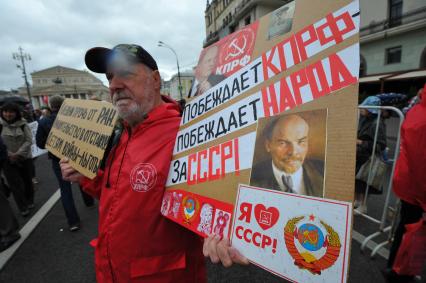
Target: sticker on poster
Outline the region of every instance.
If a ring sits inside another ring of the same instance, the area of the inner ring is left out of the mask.
[[[216,210],[215,214],[215,218],[213,226],[213,234],[220,236],[220,238],[227,237],[228,237],[230,222],[231,218],[231,214],[225,211],[220,210]]]
[[[259,119],[250,180],[250,185],[263,188],[272,189],[318,197],[324,197],[324,178],[326,158],[327,136],[327,123],[328,109],[316,109],[289,114],[285,114]]]
[[[234,212],[231,239],[232,246],[236,248],[253,263],[285,279],[297,282],[346,282],[347,276],[350,242],[350,230],[352,219],[352,203],[305,196],[243,185],[240,185]]]
[[[292,28],[293,18],[295,7],[295,0],[289,3],[272,12],[270,17],[270,21],[268,29],[268,40],[269,40],[275,37],[280,36],[287,33],[291,31]]]
[[[256,34],[258,26],[258,22],[256,22],[236,32],[228,37],[226,41],[222,43],[220,52],[218,65],[216,69],[216,74],[222,74],[228,77],[230,75],[234,73],[246,65],[251,61],[251,53],[252,53],[256,38]]]
[[[174,191],[170,191],[165,193],[163,198],[161,212],[164,216],[166,216],[170,218],[178,219],[178,215],[182,200],[182,193],[181,193]]]
[[[198,199],[192,196],[185,196],[183,199],[182,204],[183,210],[182,210],[184,221],[184,223],[188,225],[192,225],[196,220],[198,216],[200,205]]]

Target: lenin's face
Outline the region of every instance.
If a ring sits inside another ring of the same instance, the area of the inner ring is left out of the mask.
[[[265,143],[266,149],[271,155],[274,164],[278,169],[291,174],[297,171],[302,166],[308,150],[308,135],[309,127],[305,120],[303,120],[300,116],[294,115],[290,115],[282,118],[276,123],[270,140],[267,139]]]

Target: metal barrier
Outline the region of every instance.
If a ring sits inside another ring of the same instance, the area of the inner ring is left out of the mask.
[[[392,194],[392,183],[396,162],[399,155],[400,135],[401,126],[404,119],[404,115],[398,108],[390,106],[359,106],[359,109],[377,109],[378,112],[372,152],[370,158],[374,158],[377,142],[379,127],[380,123],[379,122],[382,116],[382,110],[388,110],[397,114],[399,118],[399,124],[398,128],[394,154],[393,156],[390,177],[386,192],[386,196],[381,218],[377,219],[364,213],[360,212],[355,209],[354,213],[359,215],[377,224],[379,224],[378,231],[367,236],[361,245],[361,251],[363,252],[368,242],[377,237],[385,233],[388,233],[387,240],[377,244],[377,245],[371,252],[372,259],[378,251],[387,244],[391,242],[393,233],[396,226],[395,223],[399,213],[399,201],[397,201],[396,208],[389,207],[391,192]],[[367,181],[365,195],[362,204],[366,206],[370,186]],[[393,211],[393,216],[390,222],[390,225],[386,226],[386,217],[389,210]],[[368,180],[370,178],[372,163],[370,164]]]

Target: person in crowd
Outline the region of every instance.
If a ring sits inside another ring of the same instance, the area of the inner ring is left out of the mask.
[[[35,116],[35,121],[36,121],[38,122],[42,115],[42,110],[40,109],[35,109],[33,113],[34,118]]]
[[[50,108],[48,107],[43,107],[41,111],[42,111],[42,116],[41,114],[40,120],[46,118],[50,116],[52,112]]]
[[[97,282],[205,282],[205,268],[202,250],[202,242],[199,236],[162,216],[160,209],[174,144],[180,121],[180,109],[175,102],[160,94],[161,79],[157,64],[153,57],[141,46],[132,44],[120,44],[111,49],[100,47],[93,48],[87,51],[85,61],[89,70],[99,73],[105,73],[108,80],[112,102],[123,122],[124,129],[107,159],[104,171],[100,170],[93,180],[86,178],[72,168],[67,159],[61,160],[62,174],[66,180],[80,183],[86,191],[99,198],[99,226],[95,252]],[[218,250],[229,257],[230,244],[213,237],[205,242],[204,255],[218,257],[214,254]],[[242,258],[233,258],[235,262]]]
[[[8,158],[3,165],[3,171],[9,187],[13,195],[22,216],[27,216],[31,212],[28,210],[34,208],[34,190],[32,180],[32,159],[31,155],[32,133],[26,121],[22,118],[20,109],[18,105],[14,103],[5,103],[1,109],[1,117],[0,121],[1,127],[1,136],[8,150]]]
[[[35,121],[35,117],[34,117],[32,105],[29,103],[27,104],[26,104],[22,110],[22,115],[23,117],[27,122],[28,123]]]
[[[219,51],[218,46],[214,45],[204,50],[200,57],[199,62],[196,68],[195,73],[195,78],[190,91],[188,97],[197,96],[203,93],[224,79],[225,79],[225,76],[221,74],[215,74],[215,70],[217,63],[217,59]]]
[[[409,282],[414,277],[403,274],[397,274],[393,269],[394,262],[405,231],[405,225],[418,222],[423,216],[426,222],[426,184],[425,180],[426,164],[426,151],[423,146],[426,145],[426,99],[422,99],[419,104],[415,105],[407,114],[401,128],[401,138],[400,153],[396,163],[392,186],[394,193],[401,199],[400,219],[394,235],[387,264],[388,269],[387,276],[390,282]],[[426,97],[426,83],[420,96]]]
[[[324,161],[306,158],[309,146],[309,125],[300,115],[287,115],[271,121],[265,128],[263,134],[265,138],[265,147],[271,158],[257,164],[253,167],[250,185],[283,191],[294,193],[319,197],[323,197]]]
[[[69,227],[70,232],[78,231],[80,228],[80,218],[76,208],[72,192],[72,186],[70,182],[63,179],[59,163],[60,159],[49,152],[48,156],[51,161],[52,168],[60,186],[61,200],[65,213]],[[64,100],[64,98],[58,95],[50,97],[49,102],[52,113],[51,115],[40,120],[36,135],[36,143],[38,147],[44,149],[47,141],[48,136],[61,106]],[[94,205],[94,201],[92,197],[82,191],[83,200],[86,206],[92,207]]]
[[[420,103],[422,97],[423,89],[419,89],[417,93],[417,95],[410,99],[407,106],[402,109],[403,113],[406,115],[408,112],[410,110],[416,105],[419,103]]]
[[[357,134],[356,149],[356,172],[358,172],[363,164],[367,162],[371,156],[373,150],[375,133],[377,122],[378,109],[370,108],[363,108],[359,110],[360,112]],[[366,213],[367,211],[367,206],[364,202],[367,184],[363,181],[356,179],[355,184],[355,202],[354,207],[358,209],[359,212]],[[380,119],[378,133],[377,137],[376,152],[381,153],[386,147],[386,127],[382,119]],[[359,105],[364,106],[380,106],[381,104],[380,99],[375,96],[369,96]],[[369,186],[369,194],[376,192],[374,187]]]
[[[6,197],[3,193],[4,189],[0,189],[0,253],[8,248],[14,243],[19,240],[21,236],[19,232],[19,225],[15,215],[14,214]],[[3,142],[2,138],[0,136],[0,171],[3,163],[7,161],[8,157],[7,149]],[[0,181],[0,186],[4,186],[3,185]]]

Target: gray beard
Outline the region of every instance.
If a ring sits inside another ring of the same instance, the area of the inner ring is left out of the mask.
[[[126,121],[131,127],[135,126],[136,125],[144,120],[146,116],[146,113],[143,113],[140,109],[140,107],[136,104],[132,104],[131,109],[125,112],[123,112],[117,109],[117,110],[119,117]]]

